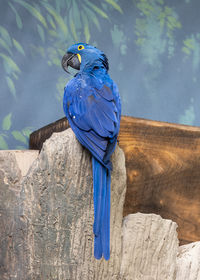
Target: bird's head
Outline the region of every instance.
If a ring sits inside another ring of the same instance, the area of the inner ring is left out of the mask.
[[[109,68],[108,62],[107,58],[103,52],[98,49],[97,48],[85,43],[77,43],[79,44],[75,44],[68,48],[67,53],[63,56],[62,61],[62,66],[65,71],[68,72],[68,66],[69,66],[77,70],[80,70],[87,69],[91,70],[96,67],[97,68],[105,68],[107,72]]]

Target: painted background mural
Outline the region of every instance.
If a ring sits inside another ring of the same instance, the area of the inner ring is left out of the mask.
[[[0,149],[23,149],[28,147],[28,137],[31,132],[64,116],[62,104],[63,89],[66,83],[71,77],[62,70],[60,62],[62,57],[68,46],[76,42],[87,42],[98,47],[105,52],[109,59],[111,76],[118,84],[122,100],[123,114],[142,118],[200,126],[200,15],[200,0],[104,0],[100,1],[86,0],[0,0],[0,7],[0,145]]]

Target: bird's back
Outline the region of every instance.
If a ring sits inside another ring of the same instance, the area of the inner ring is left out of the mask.
[[[115,148],[117,137],[119,130],[121,111],[121,106],[119,93],[117,87],[108,74],[103,68],[98,68],[93,70],[93,72],[79,73],[66,85],[65,90],[63,104],[64,110],[71,126],[76,135],[79,140],[93,155],[96,158],[108,168],[111,169],[110,157]]]

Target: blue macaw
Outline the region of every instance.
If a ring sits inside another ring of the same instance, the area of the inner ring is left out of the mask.
[[[63,69],[68,72],[68,65],[80,71],[68,82],[64,90],[63,108],[70,125],[80,143],[90,151],[92,155],[93,177],[94,222],[93,226],[94,240],[94,255],[96,259],[100,259],[103,255],[106,261],[110,258],[110,192],[112,164],[110,158],[115,148],[119,131],[121,114],[121,105],[120,98],[117,86],[110,77],[108,73],[109,66],[107,58],[103,52],[96,48],[88,44],[83,43],[79,43],[71,46],[63,57],[62,62]]]

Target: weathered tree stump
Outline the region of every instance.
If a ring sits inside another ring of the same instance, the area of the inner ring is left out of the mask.
[[[82,147],[76,139],[71,129],[58,134],[54,134],[50,139],[46,141],[41,152],[32,165],[27,175],[20,181],[18,176],[14,181],[18,190],[18,195],[11,199],[5,195],[8,205],[4,206],[8,212],[12,210],[10,216],[6,214],[1,218],[2,224],[9,225],[12,229],[6,228],[0,241],[5,245],[1,247],[1,279],[38,280],[46,279],[50,280],[85,279],[115,279],[119,276],[121,257],[121,231],[123,208],[126,186],[125,158],[123,152],[117,147],[112,157],[113,167],[111,189],[111,257],[108,263],[104,260],[98,261],[93,257],[93,200],[91,156],[87,150]],[[5,183],[4,189],[0,186],[1,191],[10,187],[3,170],[2,176]],[[12,165],[18,165],[13,161]],[[12,174],[12,167],[9,172]]]

